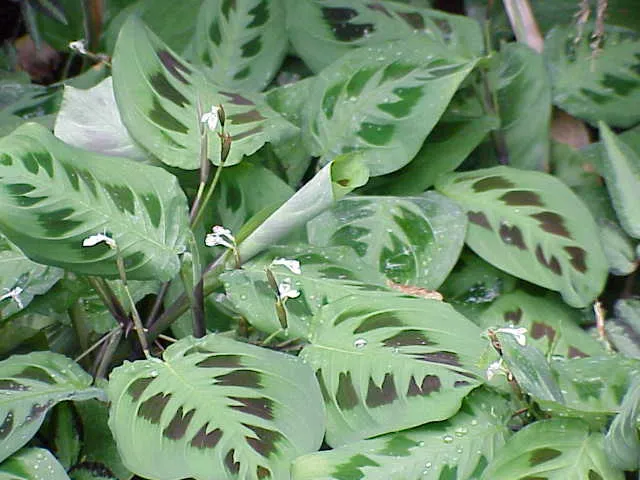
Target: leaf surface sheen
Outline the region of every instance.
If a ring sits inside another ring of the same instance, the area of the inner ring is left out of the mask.
[[[365,438],[448,418],[457,411],[464,397],[483,382],[478,364],[487,347],[486,341],[482,340],[480,329],[443,302],[411,297],[391,297],[381,294],[376,296],[348,296],[322,307],[315,317],[309,344],[302,349],[301,357],[312,366],[320,383],[328,414],[327,443],[334,447]]]
[[[248,480],[289,478],[290,463],[296,456],[316,450],[320,446],[324,432],[324,411],[318,386],[310,368],[294,357],[211,334],[201,339],[185,338],[167,348],[163,361],[155,359],[126,363],[112,372],[109,384],[109,398],[112,403],[109,423],[125,466],[139,475],[160,480],[171,480],[189,477],[199,480],[244,479]]]
[[[70,480],[64,468],[49,450],[42,448],[25,448],[3,462],[0,466],[0,480]]]
[[[548,174],[501,166],[448,175],[442,178],[437,185],[438,190],[458,202],[466,209],[469,220],[466,242],[476,253],[495,266],[513,275],[552,290],[559,291],[568,304],[575,307],[586,307],[603,289],[608,270],[608,264],[599,240],[597,227],[590,212],[582,202],[567,186]]]

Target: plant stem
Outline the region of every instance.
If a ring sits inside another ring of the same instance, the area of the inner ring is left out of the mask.
[[[126,327],[131,322],[126,312],[122,306],[119,300],[105,280],[99,277],[94,277],[90,276],[86,277],[113,317],[122,327]]]
[[[165,297],[168,291],[171,282],[165,282],[162,286],[155,299],[154,303],[145,323],[145,327],[148,328],[152,325],[159,314]]]
[[[100,346],[119,330],[121,330],[120,326],[113,328],[109,333],[103,335],[100,339],[87,349],[82,352],[79,356],[74,359],[75,362],[78,362]]]
[[[134,328],[138,336],[145,358],[150,358],[149,348],[143,325],[135,304],[134,300],[129,289],[123,259],[118,248],[116,255],[116,260],[119,273],[125,292],[130,303],[131,311],[133,318]]]
[[[105,378],[107,369],[108,368],[120,342],[123,334],[123,329],[118,329],[114,334],[110,336],[109,341],[105,343],[100,355],[95,370],[95,378]]]
[[[201,221],[204,213],[208,204],[219,181],[220,176],[223,168],[223,164],[219,164],[217,168],[213,179],[207,190],[206,194],[202,203],[191,223],[192,230],[195,230]]]

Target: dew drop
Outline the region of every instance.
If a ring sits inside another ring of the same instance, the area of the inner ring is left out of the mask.
[[[357,338],[353,343],[354,347],[359,349],[365,347],[367,344],[368,343],[366,339],[361,338]]]
[[[449,444],[453,442],[454,440],[453,436],[447,434],[442,437],[444,443]]]

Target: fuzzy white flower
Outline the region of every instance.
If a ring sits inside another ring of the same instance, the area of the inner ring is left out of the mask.
[[[201,118],[201,123],[206,123],[210,131],[215,131],[217,127],[220,122],[220,106],[212,106],[210,111],[203,114]]]
[[[278,295],[281,301],[285,301],[287,299],[292,298],[296,298],[300,295],[300,291],[292,287],[290,279],[286,279],[278,285]]]
[[[236,243],[235,238],[232,234],[230,230],[218,225],[212,227],[212,233],[206,235],[205,240],[205,245],[210,247],[217,246],[223,246],[227,248],[234,249],[236,248]]]
[[[0,301],[2,301],[9,298],[13,300],[18,306],[21,310],[24,306],[19,296],[23,291],[24,290],[20,287],[15,287],[4,294],[0,296]]]
[[[92,247],[100,243],[104,243],[108,245],[112,249],[116,249],[117,247],[115,240],[103,233],[92,235],[88,237],[83,240],[83,247]]]
[[[503,361],[504,360],[500,359],[495,361],[490,364],[486,371],[486,376],[489,381],[496,375],[502,373],[506,373],[506,370],[503,364]]]
[[[80,40],[75,41],[68,43],[68,47],[72,50],[83,55],[85,55],[88,53],[87,48],[86,40],[82,39]]]
[[[282,258],[275,258],[271,263],[272,266],[280,265],[285,267],[295,274],[301,274],[301,266],[298,260]]]
[[[522,346],[526,346],[526,338],[525,334],[527,333],[527,329],[522,327],[517,328],[513,327],[504,327],[496,329],[496,333],[506,333],[512,335],[518,343]]]

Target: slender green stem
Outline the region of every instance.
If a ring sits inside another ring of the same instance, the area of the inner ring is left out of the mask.
[[[221,163],[217,168],[213,179],[211,183],[208,188],[203,201],[195,217],[191,223],[192,230],[195,230],[201,221],[206,210],[206,207],[209,203],[215,189],[219,181],[223,166]]]
[[[99,347],[113,335],[123,327],[117,326],[109,332],[101,337],[101,338],[90,347],[85,350],[78,356],[73,361],[78,362]]]
[[[135,304],[135,302],[128,287],[126,272],[123,259],[118,248],[116,260],[120,278],[123,284],[123,288],[130,304],[134,327],[138,336],[141,347],[146,358],[150,358],[151,357],[147,340],[143,325]]]
[[[123,335],[123,329],[119,328],[114,334],[110,336],[108,341],[105,343],[95,369],[95,378],[105,378],[107,370],[116,351],[120,343],[120,341]]]
[[[148,328],[154,323],[159,314],[163,304],[164,299],[169,289],[171,282],[165,282],[160,289],[157,295],[151,310],[149,314],[145,323],[145,327]]]
[[[105,280],[99,277],[91,277],[86,277],[94,289],[115,320],[124,327],[128,325],[130,321],[126,312],[115,294]]]

